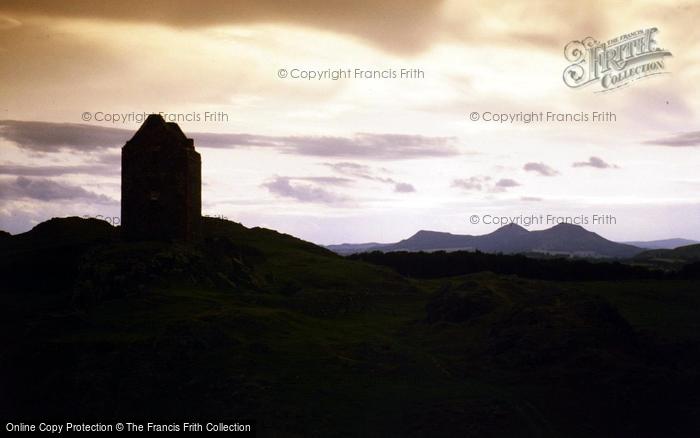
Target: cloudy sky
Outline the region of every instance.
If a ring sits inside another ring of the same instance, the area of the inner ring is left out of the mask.
[[[673,237],[700,238],[700,93],[700,30],[694,21],[700,14],[699,3],[646,1],[538,2],[395,0],[346,2],[322,0],[280,2],[264,0],[174,2],[125,0],[119,2],[3,0],[0,11],[0,228],[18,234],[53,216],[119,216],[120,148],[139,126],[137,115],[156,112],[193,119],[178,122],[203,156],[203,213],[257,226],[273,228],[319,243],[397,241],[423,228],[471,235],[489,232],[498,226],[483,221],[486,216],[550,215],[568,217],[615,216],[615,224],[590,224],[585,227],[613,240],[647,240]],[[591,88],[569,89],[561,79],[565,68],[564,45],[589,36],[602,41],[652,26],[658,28],[657,44],[674,55],[665,59],[667,74],[655,75],[611,92],[597,93]],[[612,113],[615,122],[496,123],[482,120],[484,113]],[[315,79],[290,78],[291,72],[339,70],[383,71],[420,68],[423,77]],[[133,115],[125,121],[104,120],[111,114]],[[206,113],[225,114],[217,120],[203,120]]]

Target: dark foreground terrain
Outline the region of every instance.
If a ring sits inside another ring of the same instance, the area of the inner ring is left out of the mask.
[[[261,436],[395,436],[416,435],[478,437],[688,437],[700,435],[700,281],[678,276],[652,275],[624,269],[610,281],[577,276],[576,281],[479,271],[451,277],[414,279],[368,261],[345,259],[319,247],[276,232],[207,218],[204,239],[197,244],[121,243],[116,230],[100,220],[54,219],[21,236],[0,236],[1,311],[0,420],[14,422],[52,418],[64,421],[126,421],[138,419],[165,423],[203,419],[255,419]]]

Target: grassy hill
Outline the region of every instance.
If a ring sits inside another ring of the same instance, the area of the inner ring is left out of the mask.
[[[671,249],[658,249],[645,251],[639,254],[634,258],[637,260],[662,260],[686,262],[691,262],[700,261],[700,244],[694,244]]]
[[[0,339],[5,349],[0,361],[0,411],[5,418],[134,419],[161,422],[255,418],[262,436],[408,436],[523,437],[687,436],[698,430],[700,337],[698,281],[683,280],[556,282],[483,272],[447,278],[407,279],[388,269],[345,258],[291,236],[215,219],[206,219],[204,239],[193,244],[120,243],[117,230],[99,222],[70,218],[50,221],[25,234],[0,241],[2,274],[11,286],[0,293]]]

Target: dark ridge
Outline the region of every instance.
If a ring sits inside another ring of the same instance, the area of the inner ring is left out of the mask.
[[[589,261],[581,259],[549,258],[537,258],[523,255],[488,254],[480,252],[457,251],[451,252],[384,252],[374,251],[374,252],[351,255],[349,258],[388,267],[405,276],[424,279],[450,277],[481,272],[490,272],[536,279],[564,281],[596,281],[646,279],[660,279],[685,276],[692,276],[691,272],[680,274],[648,269],[640,266],[632,266],[616,262]]]

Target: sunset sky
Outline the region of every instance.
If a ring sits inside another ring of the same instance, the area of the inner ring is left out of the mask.
[[[563,216],[614,215],[616,223],[584,226],[614,241],[683,237],[700,240],[700,92],[699,2],[619,1],[564,2],[440,1],[216,1],[1,1],[0,10],[0,228],[18,234],[53,216],[120,216],[120,148],[140,125],[137,121],[95,121],[99,114],[136,114],[162,112],[175,116],[223,112],[223,120],[178,122],[202,155],[203,213],[278,230],[321,244],[401,240],[422,229],[468,234],[490,233],[498,225],[469,222],[472,215],[514,216],[548,214]],[[571,89],[562,80],[565,44],[590,36],[601,41],[655,26],[658,45],[674,55],[665,59],[667,74],[655,75],[610,92],[598,93],[592,88]],[[500,123],[470,120],[470,113],[613,112],[616,122]],[[421,69],[423,78],[354,78],[313,80],[280,78],[280,70],[392,70]]]

